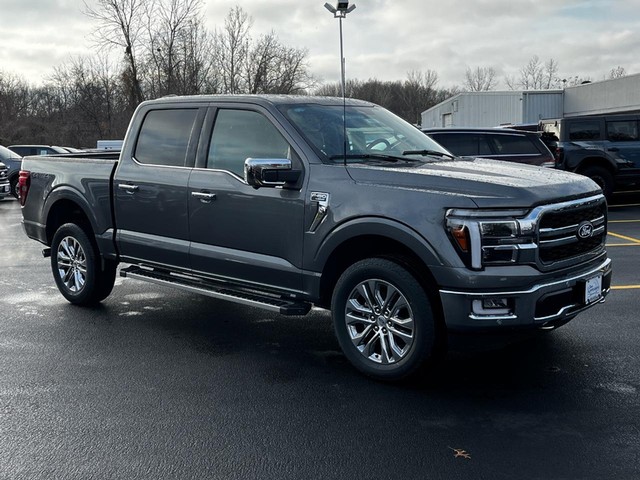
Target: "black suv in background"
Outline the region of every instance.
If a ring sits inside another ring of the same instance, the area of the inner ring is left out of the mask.
[[[600,116],[587,116],[541,121],[543,134],[555,137],[557,144],[555,152],[556,164],[558,168],[582,174],[592,178],[602,189],[609,200],[614,190],[623,187],[640,184],[640,136],[639,127],[640,115],[602,115]]]
[[[10,188],[8,180],[8,170],[6,166],[0,161],[0,200],[4,199],[5,196],[9,195],[10,192]]]
[[[10,193],[16,198],[18,198],[18,179],[21,166],[22,158],[21,156],[5,147],[0,145],[0,160],[7,168],[5,179],[10,183]],[[2,195],[2,190],[0,186],[0,195]],[[0,183],[4,180],[0,177]]]
[[[473,128],[453,128],[431,128],[423,129],[424,133],[455,155],[462,156],[495,159],[548,167],[555,167],[555,162],[554,156],[542,141],[539,133],[531,132],[492,128],[487,129]]]

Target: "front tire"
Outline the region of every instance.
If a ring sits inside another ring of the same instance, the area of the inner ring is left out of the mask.
[[[441,352],[444,342],[428,297],[423,287],[411,272],[396,262],[381,258],[370,258],[358,262],[347,268],[338,280],[332,298],[332,314],[336,336],[345,355],[355,367],[363,373],[378,380],[397,381],[414,375],[422,370]]]
[[[12,196],[13,196],[17,199],[19,199],[19,191],[18,178],[19,177],[15,176],[10,179],[10,188]]]
[[[98,250],[85,231],[79,225],[68,223],[61,226],[54,235],[51,246],[51,268],[57,287],[65,298],[71,303],[84,306],[98,303],[109,295],[115,281],[115,264],[110,268],[103,270]]]

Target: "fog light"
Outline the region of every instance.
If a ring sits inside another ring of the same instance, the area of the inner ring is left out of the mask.
[[[473,313],[477,315],[509,315],[512,311],[510,304],[509,299],[505,298],[485,298],[481,300],[473,300],[472,305]]]

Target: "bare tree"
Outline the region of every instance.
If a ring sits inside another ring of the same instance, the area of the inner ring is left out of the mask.
[[[482,67],[478,66],[474,68],[468,67],[466,68],[464,87],[473,92],[477,92],[493,90],[497,86],[496,70],[492,67]]]
[[[437,73],[431,69],[426,71],[414,71],[408,72],[407,77],[404,81],[382,81],[375,79],[364,81],[354,79],[346,81],[346,96],[369,101],[385,107],[411,123],[420,123],[421,112],[460,92],[457,88],[449,90],[436,88],[438,77]],[[341,96],[340,82],[319,86],[313,94],[327,96]]]
[[[306,62],[307,51],[293,47],[285,46],[278,41],[276,34],[272,31],[271,33],[261,36],[255,44],[251,46],[244,68],[244,73],[247,92],[252,94],[263,93],[279,93],[283,94],[300,93],[312,87],[315,81],[308,73]]]
[[[20,128],[20,125],[29,114],[32,99],[31,90],[25,81],[17,76],[0,71],[0,121],[2,125],[0,129],[0,144],[5,145],[13,143],[17,136],[17,132]]]
[[[139,103],[144,100],[144,97],[139,76],[139,68],[137,55],[140,48],[141,37],[144,31],[143,27],[146,16],[144,15],[147,4],[146,0],[95,0],[96,5],[92,7],[84,2],[84,13],[89,17],[100,22],[100,27],[95,30],[95,39],[100,48],[112,48],[116,47],[124,49],[125,60],[127,67],[121,78],[127,83],[130,90],[130,99],[131,107],[135,107]]]
[[[553,88],[558,86],[560,81],[557,76],[558,68],[558,62],[552,58],[543,64],[537,55],[534,55],[525,66],[521,67],[519,79],[509,76],[505,77],[505,81],[511,90],[521,89],[526,90],[541,90]]]
[[[185,44],[194,38],[194,29],[201,29],[199,13],[202,7],[202,0],[151,0],[146,6],[148,38],[145,46],[149,60],[149,77],[155,80],[151,82],[155,95],[159,96],[169,93],[182,93],[184,86],[180,80],[183,76],[188,60],[187,56],[194,52]]]
[[[243,81],[242,68],[249,54],[250,37],[249,32],[252,25],[252,20],[248,14],[239,6],[235,6],[230,11],[225,20],[224,29],[215,33],[217,49],[214,53],[217,67],[219,68],[221,73],[222,86],[224,93],[240,93],[244,90]]]
[[[435,87],[438,82],[438,76],[436,72],[432,70],[424,71],[411,71],[407,73],[407,78],[403,83],[400,92],[401,107],[399,109],[401,116],[412,123],[420,123],[421,116],[421,112],[428,108],[426,105],[431,106],[437,102],[434,101],[435,95]]]
[[[551,58],[544,64],[542,79],[541,89],[550,89],[558,85],[558,65],[557,61]]]

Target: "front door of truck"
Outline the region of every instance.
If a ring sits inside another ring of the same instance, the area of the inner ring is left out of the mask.
[[[266,187],[255,189],[244,181],[244,163],[246,158],[278,158],[297,157],[285,135],[265,110],[235,107],[211,109],[205,122],[213,125],[207,133],[203,134],[198,153],[198,162],[191,175],[189,186],[190,257],[192,270],[215,278],[296,290],[301,290],[304,196],[301,189],[289,189]],[[301,168],[299,159],[293,159],[294,167]]]
[[[124,261],[135,263],[150,263],[188,269],[189,265],[188,252],[189,248],[187,191],[197,139],[193,133],[198,132],[206,110],[196,108],[173,108],[164,106],[160,109],[150,109],[137,115],[137,125],[132,125],[131,131],[139,131],[137,138],[125,145],[114,181],[115,212],[119,252]]]

